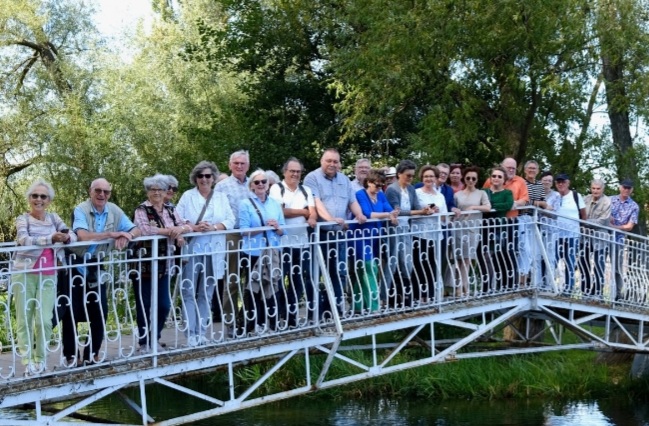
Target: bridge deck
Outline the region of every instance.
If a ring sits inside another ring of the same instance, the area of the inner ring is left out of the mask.
[[[458,250],[440,251],[443,234],[449,248],[457,245],[453,231],[428,230],[440,238],[429,240],[431,252],[422,253],[420,231],[412,229],[396,236],[410,241],[412,251],[405,247],[405,263],[389,266],[402,252],[378,260],[378,285],[391,289],[380,297],[381,307],[375,311],[358,285],[371,270],[359,261],[344,279],[344,298],[338,309],[323,316],[323,306],[336,304],[329,261],[342,251],[324,251],[316,240],[301,249],[323,298],[316,303],[302,299],[295,327],[281,320],[272,331],[268,324],[277,314],[271,309],[245,310],[244,320],[219,317],[207,327],[208,344],[189,348],[185,333],[183,285],[194,284],[177,265],[172,268],[171,313],[160,340],[167,347],[145,354],[138,353],[133,277],[147,260],[132,260],[115,251],[101,261],[109,294],[107,334],[99,354],[101,362],[91,365],[64,365],[60,331],[55,328],[48,351],[45,370],[25,377],[15,340],[15,308],[7,294],[0,294],[0,315],[5,324],[4,349],[0,356],[0,408],[31,403],[37,405],[35,420],[24,424],[63,424],[68,415],[121,388],[139,386],[141,398],[128,404],[142,415],[142,424],[154,421],[147,409],[144,387],[151,383],[167,386],[209,402],[213,408],[163,421],[159,424],[178,424],[350,382],[431,363],[467,358],[571,349],[587,349],[649,352],[649,336],[647,332],[649,284],[649,246],[645,240],[630,240],[615,248],[608,233],[601,235],[595,246],[609,245],[602,264],[592,251],[578,253],[587,266],[568,268],[571,260],[558,257],[552,250],[557,238],[545,222],[534,224],[536,241],[530,254],[532,261],[527,280],[518,280],[520,255],[509,244],[492,246],[484,243],[466,271],[462,269]],[[180,375],[199,373],[220,368],[228,374],[228,398],[222,399],[176,385],[171,380]],[[295,357],[304,357],[304,386],[270,395],[258,394],[261,384]],[[276,364],[253,385],[242,387],[236,372],[261,359]],[[490,241],[492,236],[516,235],[520,224],[506,223],[491,227],[476,226],[476,235]],[[39,408],[43,403],[82,398],[55,415],[44,415]],[[419,284],[410,286],[395,278],[410,266],[426,266],[416,278]],[[238,323],[241,328],[253,322],[267,324],[249,333],[230,334],[223,332]],[[403,362],[397,355],[411,346],[425,347],[428,351],[418,351],[418,359]],[[365,363],[344,354],[350,348],[371,353],[372,363]],[[0,281],[20,283],[21,274],[10,269],[0,272]],[[243,295],[245,280],[226,271],[226,277]],[[355,372],[332,374],[332,366],[340,362],[353,366]],[[85,345],[89,336],[86,325],[75,336],[79,345]],[[356,238],[343,237],[339,249],[350,250]],[[71,299],[70,295],[58,295],[59,305]],[[23,248],[3,248],[12,256]],[[622,289],[614,278],[621,273],[624,278]],[[178,265],[191,254],[176,255]],[[378,237],[382,244],[391,248],[391,240]],[[314,355],[326,358],[326,362],[313,362]],[[215,277],[205,276],[203,282],[216,282]],[[225,255],[223,248],[217,248],[213,255]],[[442,326],[444,339],[435,337]],[[467,234],[464,224],[457,237]],[[451,274],[441,273],[444,264]],[[286,289],[292,288],[287,277]],[[355,263],[346,259],[349,268]],[[304,265],[291,265],[299,270]]]

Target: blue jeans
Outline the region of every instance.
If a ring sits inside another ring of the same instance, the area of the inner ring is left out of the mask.
[[[157,280],[153,280],[151,276],[142,277],[142,280],[134,279],[134,289],[139,341],[139,345],[149,345],[152,328],[151,314],[152,286],[157,281],[158,289],[158,294],[156,306],[157,316],[157,321],[156,340],[159,340],[167,317],[171,308],[171,302],[169,284],[169,275],[165,274],[160,276]]]

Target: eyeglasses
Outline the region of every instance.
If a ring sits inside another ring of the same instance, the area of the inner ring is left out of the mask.
[[[477,177],[466,176],[464,179],[468,181],[477,181]]]
[[[288,170],[286,171],[290,174],[300,174],[303,172],[300,170]]]
[[[504,176],[502,175],[494,174],[496,175],[492,174],[491,177],[492,178],[504,178]]]
[[[426,179],[435,179],[438,177],[434,175],[425,175],[421,178]]]
[[[448,176],[448,173],[444,172],[440,172],[439,175],[442,176]]]
[[[49,196],[45,194],[39,194],[33,193],[29,195],[31,196],[30,197],[35,200],[40,198],[41,200],[45,200],[49,198]]]
[[[165,190],[158,188],[149,188],[149,191],[156,193],[160,193],[165,191]]]
[[[204,178],[208,179],[212,178],[213,174],[209,173],[205,174],[203,174],[200,173],[196,175],[198,179]]]
[[[95,194],[100,195],[103,193],[105,195],[110,195],[112,191],[108,189],[94,188],[93,190]]]
[[[266,184],[268,182],[267,179],[264,179],[260,180],[255,180],[252,182],[256,185],[262,184]]]

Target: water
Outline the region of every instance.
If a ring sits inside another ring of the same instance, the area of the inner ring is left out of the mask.
[[[575,401],[525,401],[517,400],[495,401],[437,401],[433,400],[393,401],[382,399],[366,401],[335,401],[318,399],[313,397],[300,397],[196,422],[195,425],[244,426],[400,426],[421,426],[425,425],[448,426],[520,425],[569,426],[579,425],[590,426],[649,426],[649,405],[645,402],[634,402],[624,398]],[[106,400],[95,405],[89,414],[110,419],[135,422],[139,421],[128,410],[114,400]],[[151,401],[161,410],[160,414],[172,416],[187,412],[192,403],[185,399],[161,398],[152,395]],[[22,412],[0,412],[1,418],[25,418]]]

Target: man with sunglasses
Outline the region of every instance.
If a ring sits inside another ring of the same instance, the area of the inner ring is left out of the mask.
[[[620,182],[619,191],[619,195],[611,196],[611,212],[610,227],[626,232],[631,232],[638,222],[639,210],[639,206],[631,197],[634,185],[632,180],[628,179],[624,179]],[[625,262],[624,248],[625,246],[625,235],[620,232],[615,232],[613,246],[612,261],[615,260],[615,277],[616,287],[614,295],[616,300],[624,297],[627,292],[623,287],[624,282],[622,273]],[[626,294],[627,298],[631,295]]]
[[[106,179],[98,178],[92,182],[89,191],[90,198],[80,204],[74,209],[72,227],[79,241],[98,241],[113,240],[109,243],[77,247],[70,250],[74,254],[69,258],[78,266],[71,271],[71,281],[70,296],[71,303],[62,319],[63,353],[69,366],[81,360],[76,360],[78,339],[77,322],[87,319],[89,323],[90,335],[84,349],[83,362],[93,364],[101,361],[100,351],[105,335],[105,322],[108,316],[106,285],[103,279],[105,275],[101,266],[110,262],[112,248],[123,250],[131,240],[140,236],[140,231],[119,207],[109,202],[112,192],[112,187]]]

